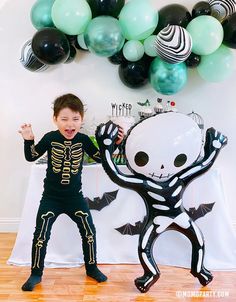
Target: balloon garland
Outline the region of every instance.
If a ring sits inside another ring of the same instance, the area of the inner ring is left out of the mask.
[[[230,77],[234,68],[234,57],[232,49],[236,49],[236,0],[217,0],[201,1],[195,4],[190,13],[184,5],[174,4],[166,5],[158,11],[154,9],[148,0],[131,0],[125,3],[125,0],[37,0],[31,9],[30,15],[32,24],[37,30],[32,39],[25,42],[22,48],[20,61],[25,68],[33,72],[44,71],[51,65],[72,62],[76,55],[76,49],[85,50],[99,56],[107,57],[112,64],[119,65],[118,74],[123,84],[131,88],[141,87],[149,82],[154,90],[164,95],[171,95],[181,91],[188,81],[187,68],[196,68],[198,74],[207,82],[220,82]]]

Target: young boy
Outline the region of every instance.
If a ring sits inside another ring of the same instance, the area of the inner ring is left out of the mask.
[[[57,98],[54,102],[54,113],[53,118],[58,130],[50,132],[44,135],[37,145],[34,144],[34,135],[30,124],[24,124],[19,131],[24,139],[24,150],[26,161],[35,161],[46,152],[48,156],[48,164],[46,174],[44,181],[44,189],[37,214],[35,231],[32,246],[32,253],[31,274],[29,278],[22,286],[22,290],[27,291],[32,291],[36,284],[40,283],[43,272],[47,245],[49,239],[52,226],[59,215],[63,213],[67,214],[78,226],[82,239],[82,245],[86,271],[87,275],[93,278],[99,282],[104,282],[108,278],[97,268],[96,257],[96,245],[95,230],[90,211],[82,193],[81,175],[84,151],[97,162],[100,162],[100,156],[99,151],[94,145],[88,136],[79,132],[81,127],[84,115],[84,106],[78,97],[72,94],[67,94]],[[119,144],[123,138],[123,129],[119,128],[117,136],[116,144]]]

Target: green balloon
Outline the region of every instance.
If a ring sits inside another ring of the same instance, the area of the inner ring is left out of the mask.
[[[145,52],[148,56],[155,57],[157,56],[157,53],[155,48],[156,36],[157,35],[152,35],[150,36],[146,39],[144,41],[144,48]]]
[[[234,70],[234,55],[231,49],[223,45],[221,45],[215,52],[209,55],[203,56],[201,57],[201,61],[197,68],[197,70],[200,76],[205,80],[209,82],[220,82],[225,80],[230,76],[231,76]]]
[[[84,40],[86,45],[91,52],[96,54],[100,56],[109,57],[120,51],[124,44],[125,40],[122,33],[118,20],[116,18],[109,16],[98,16],[90,21],[84,33]]]
[[[119,18],[119,22],[120,22],[123,34],[127,40],[142,40],[146,38],[151,35],[154,31],[157,25],[158,21],[158,11],[155,10],[150,3],[149,0],[131,0],[124,5],[120,13]]]
[[[144,48],[143,44],[139,41],[133,40],[131,40],[126,42],[123,48],[123,54],[126,59],[131,62],[134,62],[139,60],[143,57],[144,53]]]
[[[192,40],[192,52],[199,55],[207,55],[212,53],[222,44],[224,32],[221,23],[215,18],[211,16],[206,15],[202,15],[193,19],[188,25],[186,29],[191,36]]]
[[[55,1],[52,7],[52,19],[56,27],[64,33],[70,35],[77,35],[84,32],[84,31],[92,17],[92,15],[90,7],[86,0],[55,0]]]
[[[84,38],[84,34],[83,33],[77,36],[77,41],[80,47],[85,50],[88,50],[88,48],[86,44],[85,43]]]
[[[184,62],[177,64],[171,64],[163,61],[158,57],[157,56],[152,62],[149,69],[149,81],[151,85],[156,91],[161,93],[165,95],[171,95],[176,93],[180,91],[185,85],[187,81],[187,68]]]
[[[31,9],[30,14],[31,21],[33,25],[36,29],[40,29],[46,27],[54,27],[53,20],[52,22],[51,12],[52,6],[55,0],[37,0],[39,1],[35,2]]]

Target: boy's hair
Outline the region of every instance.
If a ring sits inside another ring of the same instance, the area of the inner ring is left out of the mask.
[[[60,111],[65,108],[69,108],[73,111],[75,112],[79,112],[82,118],[84,117],[84,106],[80,99],[76,96],[72,94],[65,94],[55,99],[53,106],[54,117],[57,118],[57,115],[58,117]]]

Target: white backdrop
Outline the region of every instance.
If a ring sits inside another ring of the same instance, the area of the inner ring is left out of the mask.
[[[111,113],[111,102],[128,102],[133,104],[134,108],[133,113],[137,113],[136,102],[148,99],[154,104],[157,97],[162,97],[164,101],[171,100],[176,101],[177,107],[182,113],[188,113],[193,110],[201,115],[205,121],[205,127],[213,126],[228,136],[229,142],[218,158],[215,165],[221,172],[228,207],[233,221],[236,222],[236,207],[235,198],[236,194],[235,177],[236,160],[234,155],[236,147],[235,122],[235,83],[236,67],[234,74],[230,79],[218,84],[207,83],[200,78],[195,71],[190,71],[187,85],[181,92],[172,96],[163,96],[157,93],[148,85],[140,89],[131,89],[123,85],[118,76],[118,67],[112,64],[105,58],[99,57],[87,52],[78,52],[75,63],[63,64],[41,73],[33,73],[24,69],[19,61],[21,49],[26,40],[31,38],[36,31],[30,22],[30,10],[35,1],[31,0],[15,1],[7,0],[0,0],[0,57],[1,61],[0,76],[0,102],[1,106],[0,115],[1,124],[0,133],[0,197],[0,231],[9,231],[17,229],[23,206],[31,165],[24,160],[23,151],[23,141],[17,132],[22,122],[32,122],[35,134],[38,139],[47,131],[51,130],[53,126],[51,104],[54,99],[61,94],[69,92],[77,94],[87,105],[85,128],[88,128],[96,113],[97,122],[105,121]],[[182,4],[191,10],[198,0],[150,0],[158,10],[168,4],[178,3]]]

